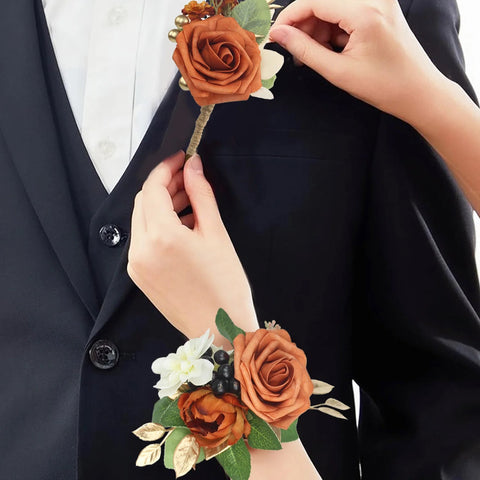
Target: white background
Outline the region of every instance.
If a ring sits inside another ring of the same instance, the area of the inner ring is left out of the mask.
[[[464,51],[465,56],[467,73],[477,93],[480,96],[480,32],[478,26],[480,19],[480,9],[479,0],[457,0],[459,6],[461,17],[460,37]],[[477,229],[477,267],[480,271],[480,221],[475,214],[475,221]]]

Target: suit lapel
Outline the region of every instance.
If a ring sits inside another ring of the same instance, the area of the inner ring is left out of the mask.
[[[159,108],[138,150],[123,177],[103,205],[102,209],[112,212],[119,208],[126,208],[130,219],[135,194],[142,188],[143,183],[152,169],[165,158],[182,149],[186,148],[188,141],[193,131],[195,122],[200,110],[193,100],[189,92],[183,92],[178,88],[178,76],[172,83],[166,96]],[[105,297],[104,301],[90,337],[92,340],[112,317],[128,295],[136,289],[129,277],[126,270],[129,244],[123,250],[121,259]]]
[[[0,19],[0,131],[4,138],[14,164],[23,183],[32,205],[51,244],[72,285],[93,318],[98,311],[98,302],[89,271],[88,261],[81,238],[64,167],[53,118],[45,80],[39,43],[38,24],[33,0],[16,0],[11,2],[4,2]]]

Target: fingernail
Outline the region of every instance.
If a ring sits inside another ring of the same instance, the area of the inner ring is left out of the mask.
[[[199,155],[197,154],[195,154],[191,157],[190,162],[190,167],[197,173],[203,173],[203,168],[201,160]]]
[[[273,27],[270,32],[269,34],[270,40],[277,43],[282,46],[285,46],[286,39],[288,34],[285,30],[285,29],[278,27]]]

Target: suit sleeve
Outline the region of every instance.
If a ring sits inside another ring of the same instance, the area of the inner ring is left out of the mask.
[[[479,291],[474,256],[474,234],[471,210],[442,160],[412,128],[387,115],[381,115],[375,152],[370,169],[366,217],[359,249],[359,262],[355,293],[356,313],[354,332],[354,366],[356,379],[361,389],[359,436],[363,475],[364,480],[478,480],[480,476],[480,348]],[[455,1],[439,0],[413,0],[407,15],[410,25],[430,56],[444,74],[462,85],[470,95],[474,95],[464,72],[463,58],[458,38],[458,11]]]

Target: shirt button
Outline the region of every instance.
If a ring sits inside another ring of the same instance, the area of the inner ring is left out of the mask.
[[[111,369],[118,363],[119,357],[119,351],[116,345],[112,342],[108,340],[97,340],[91,347],[89,351],[89,356],[92,363],[95,367],[102,370],[106,370]]]
[[[111,9],[108,15],[108,18],[110,25],[115,26],[120,25],[124,20],[127,16],[127,11],[124,7],[120,6],[118,6],[112,9]]]
[[[108,224],[101,227],[99,231],[99,235],[100,239],[105,246],[110,247],[114,247],[118,246],[121,242],[123,238],[121,230],[116,225],[112,224]]]
[[[116,145],[112,141],[106,140],[102,140],[104,141],[100,141],[97,145],[97,150],[100,155],[104,158],[108,158],[112,156],[115,153],[116,149]]]

